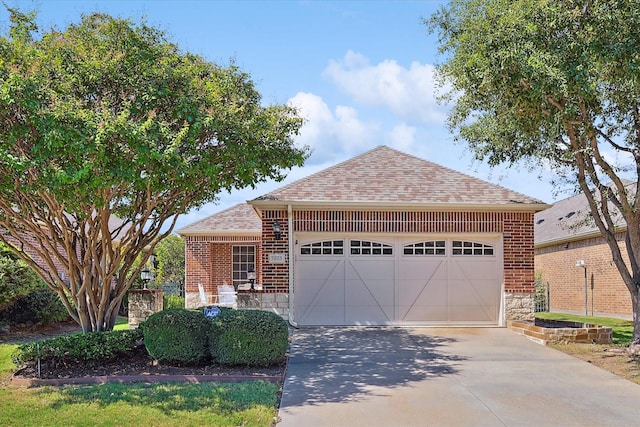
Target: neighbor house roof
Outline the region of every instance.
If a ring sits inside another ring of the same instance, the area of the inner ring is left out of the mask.
[[[289,184],[249,202],[257,206],[283,206],[289,204],[300,206],[341,206],[364,207],[368,205],[379,207],[408,207],[440,209],[481,209],[538,211],[548,207],[544,202],[514,191],[487,182],[385,146],[380,146],[356,157]]]
[[[177,231],[181,235],[185,236],[194,235],[261,235],[262,227],[261,221],[253,207],[245,203],[241,203],[207,217],[183,228]]]
[[[547,209],[535,214],[534,219],[534,243],[536,247],[540,247],[572,241],[580,240],[601,235],[601,233],[591,216],[589,204],[583,192],[579,194],[562,200],[555,203]],[[626,225],[620,216],[614,216],[614,222],[622,231]],[[616,208],[610,204],[610,208],[611,212],[615,212]]]

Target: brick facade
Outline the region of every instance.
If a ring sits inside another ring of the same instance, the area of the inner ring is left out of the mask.
[[[584,269],[575,265],[578,260],[584,260],[587,268],[587,312],[591,315],[593,298],[593,311],[595,315],[612,315],[629,318],[632,314],[632,307],[630,293],[623,282],[617,269],[613,263],[610,249],[602,237],[595,237],[578,241],[565,242],[555,245],[535,249],[535,271],[540,273],[543,285],[549,283],[550,293],[550,307],[552,311],[563,311],[584,314],[585,308]],[[624,234],[619,232],[616,236],[626,262],[627,260],[624,239]],[[594,286],[593,293],[591,289],[592,281]]]
[[[244,236],[235,237],[231,236],[187,236],[185,240],[185,275],[185,304],[187,308],[199,307],[201,304],[198,285],[202,284],[206,294],[216,295],[218,286],[225,283],[233,284],[233,268],[232,255],[233,247],[237,245],[256,247],[256,267],[257,283],[262,283],[261,254],[262,249],[258,237]]]

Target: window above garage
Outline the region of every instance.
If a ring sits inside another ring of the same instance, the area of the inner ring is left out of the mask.
[[[383,243],[361,240],[350,240],[350,255],[393,255],[393,246]]]
[[[494,256],[494,247],[483,243],[467,241],[458,241],[454,240],[452,243],[452,255],[457,256]]]
[[[323,241],[306,244],[301,246],[300,251],[301,255],[344,255],[344,240],[326,240],[328,241]]]
[[[440,255],[445,255],[446,250],[445,247],[445,240],[438,240],[436,241],[427,241],[404,245],[403,250],[403,255],[427,256],[431,255],[435,256]]]

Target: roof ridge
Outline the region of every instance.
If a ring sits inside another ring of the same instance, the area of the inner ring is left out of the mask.
[[[368,154],[383,148],[391,149],[385,145],[380,145],[372,149],[366,151],[354,157],[349,158],[326,168],[320,170],[312,174],[289,183],[283,186],[273,190],[269,192],[254,199],[255,200],[261,200],[268,199],[270,194],[276,191],[280,192],[285,190],[289,188],[294,185],[297,185],[310,180],[320,174],[323,174],[342,166],[347,163],[354,161]]]

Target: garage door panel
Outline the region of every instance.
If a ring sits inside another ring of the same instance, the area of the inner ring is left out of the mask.
[[[424,306],[416,305],[410,310],[406,311],[401,320],[403,323],[417,323],[441,321],[448,318],[448,312],[449,310],[448,305],[436,305]]]
[[[482,306],[474,305],[452,305],[451,310],[451,321],[457,322],[491,324],[495,324],[495,317],[497,313],[497,307]]]
[[[348,305],[345,315],[346,324],[357,325],[389,325],[394,323],[394,318],[395,306],[381,306],[377,304],[371,304],[369,305],[361,304]]]
[[[347,323],[356,324],[368,324],[385,325],[393,322],[395,315],[395,284],[394,261],[389,259],[352,259],[346,262],[345,299],[346,308],[345,315]]]
[[[299,318],[298,322],[303,325],[314,326],[335,326],[346,325],[344,313],[344,305],[320,305],[316,304],[311,306],[307,305],[298,305]]]

